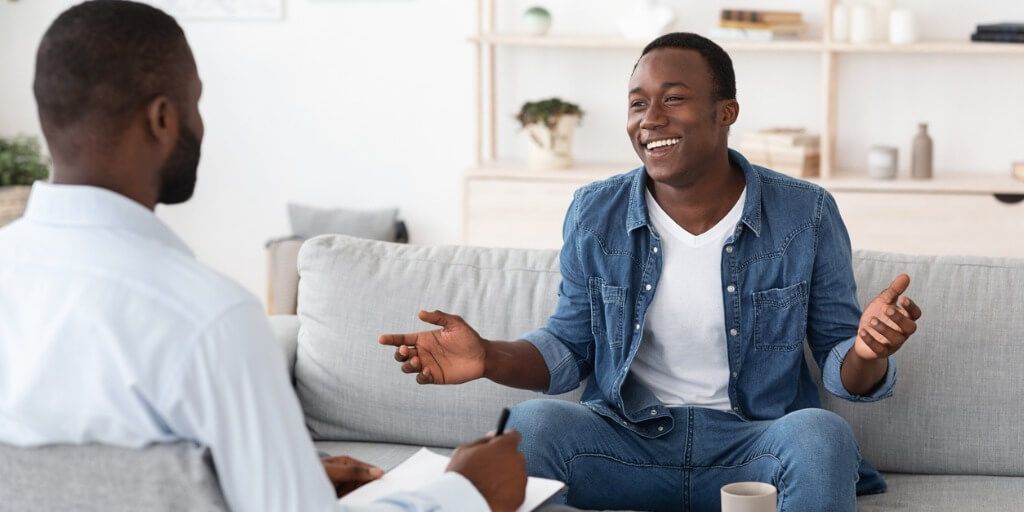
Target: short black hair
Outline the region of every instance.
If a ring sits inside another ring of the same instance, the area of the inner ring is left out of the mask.
[[[692,50],[697,51],[705,60],[710,70],[713,84],[713,92],[716,100],[736,99],[736,89],[734,68],[731,59],[724,49],[709,39],[694,33],[676,32],[663,35],[650,42],[642,51],[641,58],[653,50],[664,48],[672,48]]]
[[[186,73],[194,64],[182,29],[172,17],[152,6],[126,0],[90,0],[72,7],[60,14],[45,33],[38,49],[33,89],[39,110],[40,121],[48,138],[79,128],[85,128],[91,132],[102,129],[104,136],[118,133],[124,127],[129,116],[158,96],[165,95],[176,100],[184,100],[187,89]]]

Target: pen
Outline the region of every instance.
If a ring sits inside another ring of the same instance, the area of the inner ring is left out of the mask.
[[[508,408],[504,408],[502,411],[495,433],[496,436],[500,436],[503,434],[505,427],[510,415],[510,411]]]

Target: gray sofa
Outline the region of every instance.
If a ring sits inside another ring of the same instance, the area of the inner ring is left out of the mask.
[[[391,468],[423,445],[447,449],[491,430],[501,408],[538,395],[481,381],[454,387],[421,386],[399,370],[390,350],[376,343],[380,333],[417,331],[427,327],[416,319],[418,309],[442,309],[462,314],[486,338],[511,339],[543,323],[554,306],[559,279],[556,251],[409,246],[327,235],[310,240],[301,249],[298,315],[270,317],[287,353],[309,430],[321,452],[349,455]],[[825,406],[848,419],[866,456],[887,475],[889,492],[858,498],[859,510],[998,511],[1020,510],[1024,489],[1024,362],[1021,343],[1024,330],[1024,260],[909,256],[857,251],[854,264],[862,302],[886,286],[890,278],[903,271],[912,275],[911,295],[926,311],[917,334],[897,355],[899,374],[895,397],[875,404],[853,404],[824,397]],[[13,489],[3,481],[23,468],[13,467],[10,455],[0,451],[0,505],[13,495],[25,496],[27,485]],[[77,475],[78,483],[49,490],[63,493],[90,488],[80,482],[95,475]],[[48,448],[20,461],[58,457],[59,451],[76,448]],[[162,478],[197,478],[208,485],[210,477],[179,471]],[[134,496],[130,489],[104,488],[106,494]],[[201,460],[201,447],[188,450]],[[579,391],[559,398],[575,400]],[[157,456],[174,457],[174,450]]]

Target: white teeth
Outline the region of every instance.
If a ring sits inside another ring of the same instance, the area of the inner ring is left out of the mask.
[[[673,139],[665,139],[651,142],[646,145],[646,148],[649,150],[665,146],[673,145],[679,142],[680,139],[677,138]]]

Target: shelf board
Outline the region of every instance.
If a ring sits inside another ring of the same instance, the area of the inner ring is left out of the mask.
[[[578,163],[568,169],[546,170],[537,170],[531,169],[523,162],[501,161],[484,164],[470,169],[466,177],[473,178],[540,181],[557,182],[570,182],[584,184],[627,172],[640,166],[640,163]]]
[[[977,42],[954,40],[937,40],[935,41],[925,41],[904,45],[896,45],[885,43],[859,44],[847,43],[832,43],[828,45],[828,49],[838,52],[847,53],[897,53],[920,54],[1013,54],[1024,55],[1024,44]]]
[[[888,192],[899,192],[945,194],[951,193],[988,195],[993,194],[1024,194],[1024,181],[1014,179],[1008,174],[983,174],[979,173],[941,174],[931,179],[919,180],[903,177],[891,180],[872,179],[864,173],[841,172],[827,179],[814,178],[809,180],[831,191]]]
[[[923,41],[905,45],[896,45],[885,43],[855,44],[851,43],[828,43],[818,40],[783,40],[763,42],[753,41],[728,41],[718,41],[727,51],[756,52],[814,52],[831,51],[841,53],[941,54],[1011,54],[1024,55],[1024,44],[979,42],[952,40]],[[507,33],[503,34],[480,34],[469,38],[473,43],[512,47],[598,49],[641,49],[650,41],[631,40],[611,35],[559,35],[537,36],[522,34]]]
[[[519,34],[481,34],[470,38],[471,42],[513,47],[566,48],[589,49],[622,49],[641,50],[651,41],[643,40],[632,40],[610,35],[560,35],[538,36]],[[768,42],[742,41],[723,41],[719,43],[728,51],[771,51],[794,52],[814,52],[823,50],[826,46],[819,40],[781,40]]]
[[[976,194],[980,195],[1003,194],[1024,194],[1024,181],[1012,178],[1009,174],[983,174],[979,173],[941,174],[932,179],[922,180],[899,178],[892,180],[871,179],[867,174],[847,171],[838,173],[828,179],[812,178],[807,180],[831,191],[852,192],[894,192],[940,194]],[[530,170],[524,162],[499,161],[472,168],[467,173],[468,178],[577,183],[581,185],[627,172],[642,164],[626,162],[614,163],[587,162],[578,164],[568,169],[552,170]]]

